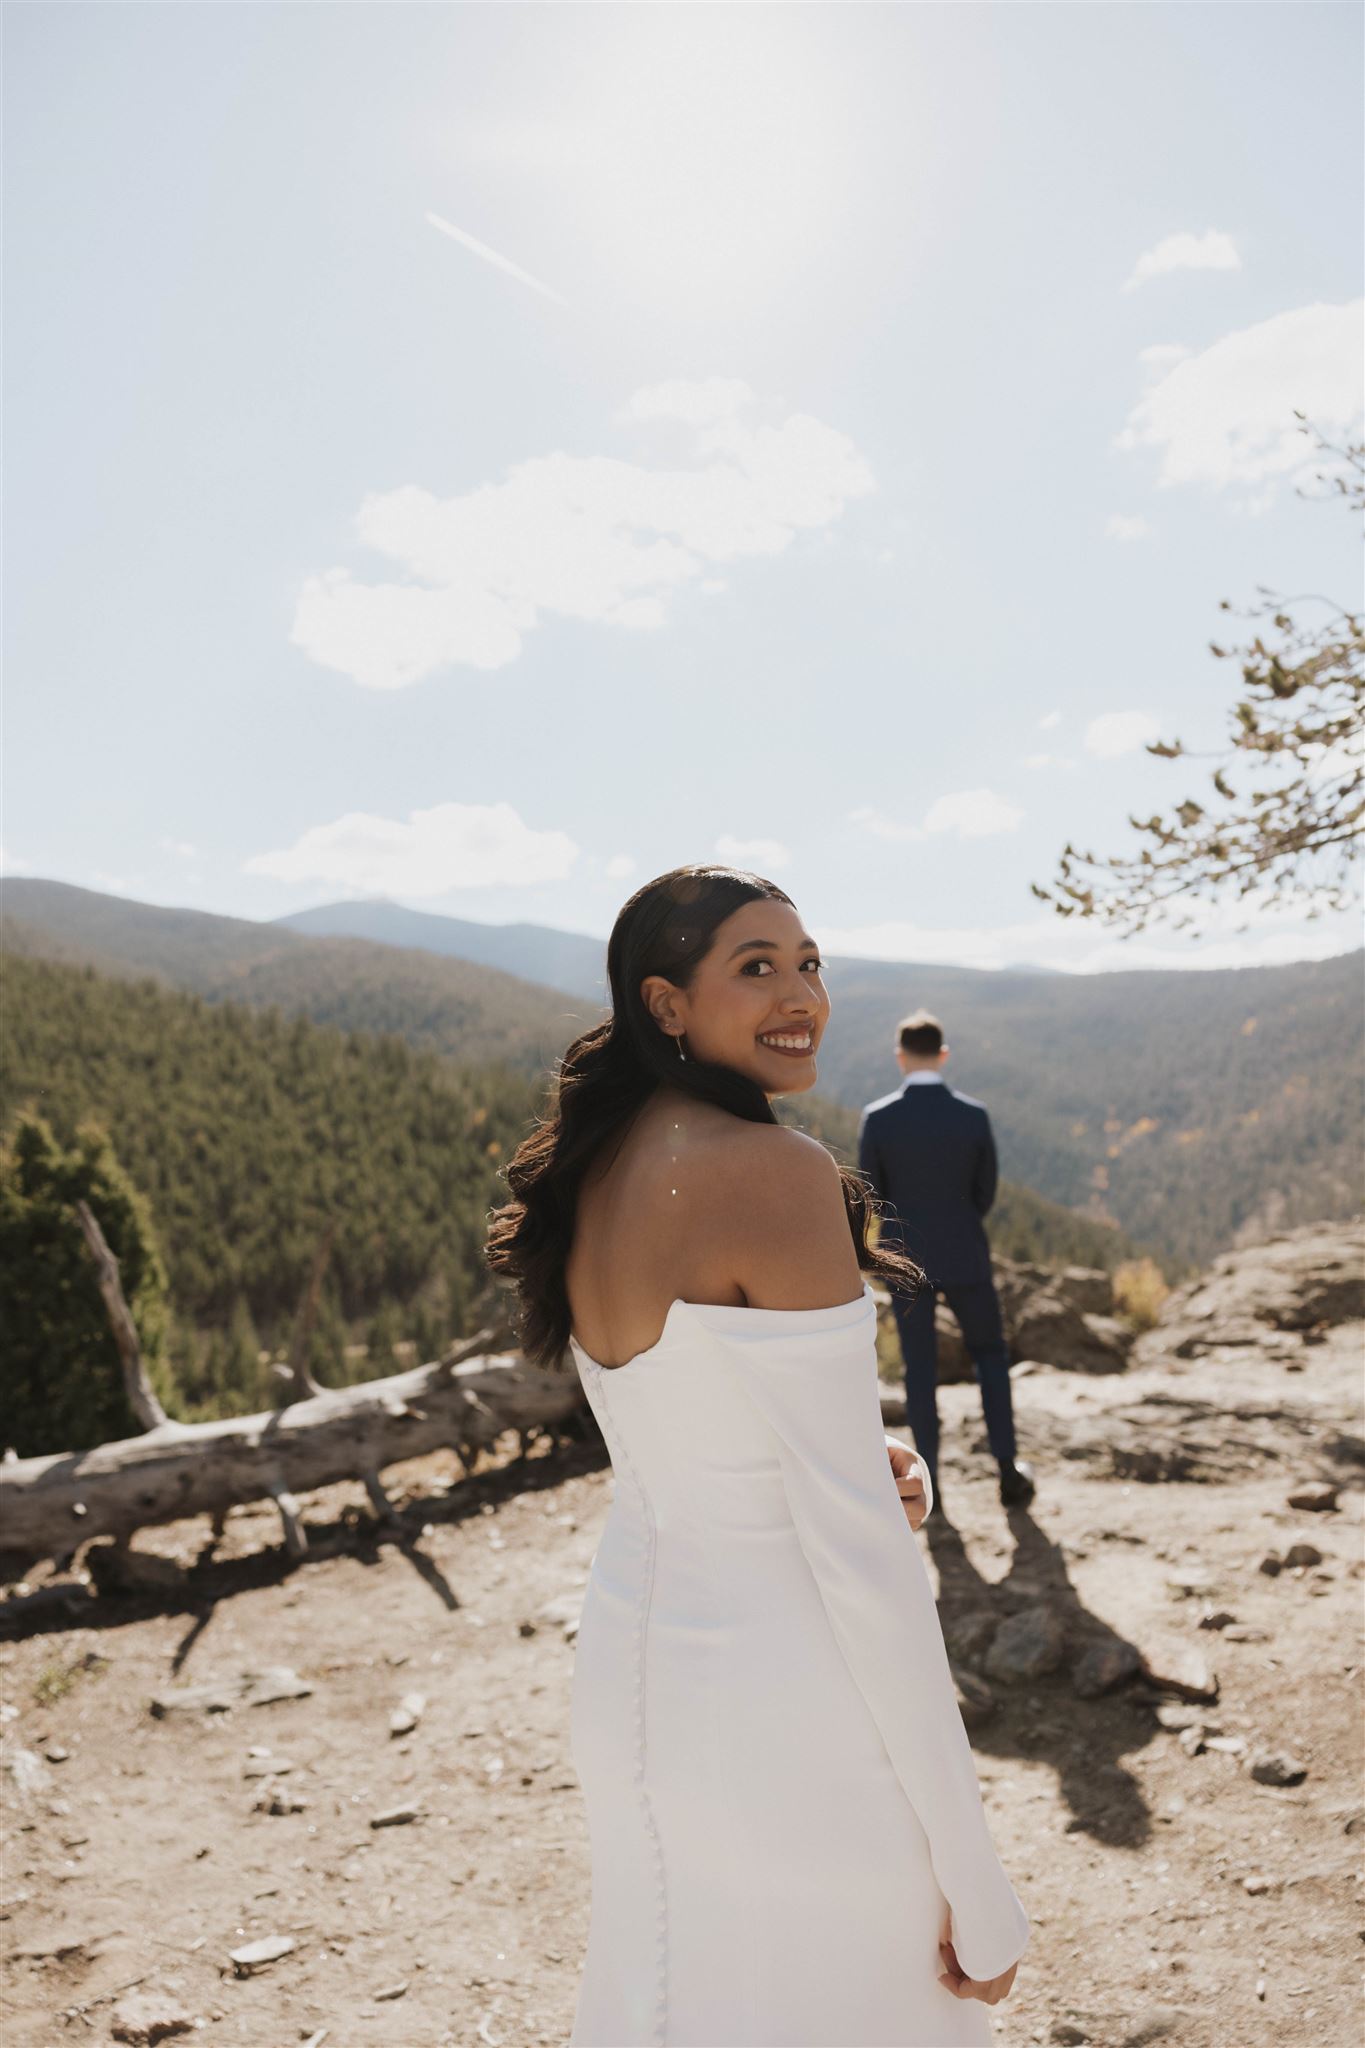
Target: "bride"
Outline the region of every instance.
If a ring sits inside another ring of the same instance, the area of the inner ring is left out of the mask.
[[[897,1481],[912,1461],[882,1430],[870,1275],[912,1292],[922,1275],[905,1257],[866,1242],[875,1197],[817,1141],[775,1120],[772,1099],[810,1089],[831,1008],[818,953],[791,901],[774,883],[725,866],[685,866],[647,883],[620,910],[607,949],[613,1013],[564,1052],[554,1107],[508,1162],[511,1202],[492,1213],[488,1263],[515,1281],[526,1355],[555,1370],[569,1351],[612,1457],[614,1494],[588,1582],[577,1640],[569,1733],[592,1849],[589,1930],[570,2048],[948,2048],[992,2040],[986,2012],[1009,1993],[1029,1925],[990,1838],[926,1571],[909,1524],[923,1518],[923,1487]]]

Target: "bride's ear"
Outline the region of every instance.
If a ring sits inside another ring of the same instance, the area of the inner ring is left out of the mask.
[[[666,1030],[677,1024],[679,1020],[673,1007],[677,993],[674,985],[661,975],[651,975],[643,980],[640,985],[641,1000],[656,1024]]]

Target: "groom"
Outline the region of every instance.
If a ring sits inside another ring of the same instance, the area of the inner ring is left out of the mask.
[[[1024,1506],[1036,1492],[1029,1466],[1017,1462],[1008,1355],[983,1223],[997,1187],[997,1159],[985,1106],[949,1088],[941,1076],[949,1052],[939,1021],[922,1009],[900,1023],[895,1051],[905,1080],[897,1091],[865,1106],[859,1128],[858,1163],[887,1207],[882,1226],[889,1243],[901,1245],[926,1271],[927,1281],[912,1304],[893,1291],[892,1299],[905,1369],[908,1421],[940,1506],[935,1301],[942,1294],[957,1320],[980,1387],[988,1439],[999,1468],[1000,1499],[1005,1506]]]

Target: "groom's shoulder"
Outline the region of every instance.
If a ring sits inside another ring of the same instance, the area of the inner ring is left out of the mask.
[[[862,1112],[863,1118],[870,1118],[905,1100],[901,1089],[897,1089],[866,1104]]]
[[[953,1101],[966,1109],[978,1114],[983,1117],[988,1117],[988,1112],[985,1104],[979,1100],[957,1090],[949,1088],[947,1092]]]

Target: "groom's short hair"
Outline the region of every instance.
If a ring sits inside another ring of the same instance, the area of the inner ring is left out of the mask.
[[[902,1020],[898,1028],[900,1049],[915,1056],[924,1057],[935,1055],[942,1049],[944,1039],[943,1030],[939,1020],[926,1010],[920,1008]]]

